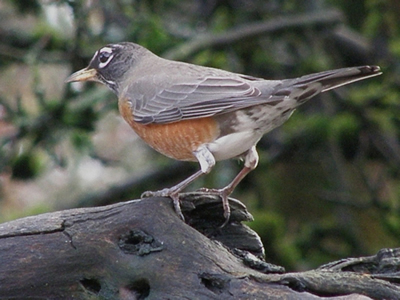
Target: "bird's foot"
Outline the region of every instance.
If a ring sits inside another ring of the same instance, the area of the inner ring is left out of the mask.
[[[147,191],[143,193],[142,192],[141,198],[158,197],[168,197],[172,199],[173,200],[173,204],[175,211],[182,220],[185,221],[180,205],[179,192],[174,189],[168,188],[167,188],[157,191]]]
[[[233,192],[229,186],[221,189],[216,189],[200,188],[198,191],[211,194],[214,195],[220,196],[222,203],[224,214],[225,222],[219,227],[222,228],[228,224],[230,217],[231,212],[228,199],[229,195]]]
[[[167,188],[164,189],[156,191],[148,191],[144,192],[141,194],[141,198],[158,197],[170,197],[171,193],[171,190]],[[172,192],[173,194],[173,191]]]

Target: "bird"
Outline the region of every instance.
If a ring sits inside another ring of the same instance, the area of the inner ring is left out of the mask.
[[[155,54],[143,46],[130,42],[123,42],[106,45],[95,52],[87,67],[74,73],[67,78],[65,82],[92,81],[102,83],[117,95],[120,114],[143,141],[160,153],[175,160],[199,162],[200,169],[189,177],[174,186],[157,191],[143,192],[142,197],[170,197],[177,214],[184,220],[180,205],[179,195],[191,183],[204,174],[209,173],[218,161],[236,158],[244,161],[243,168],[229,184],[219,189],[203,189],[221,197],[225,220],[223,226],[229,221],[230,211],[228,198],[243,178],[257,166],[259,159],[256,146],[262,136],[287,121],[297,107],[320,93],[354,82],[382,74],[379,66],[371,65],[343,68],[315,73],[292,79],[270,80],[189,63],[165,59]]]

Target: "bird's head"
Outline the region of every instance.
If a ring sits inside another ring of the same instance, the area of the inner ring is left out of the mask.
[[[88,66],[85,68],[74,73],[67,78],[65,82],[88,81],[94,81],[102,83],[118,94],[120,86],[129,70],[135,66],[140,59],[148,50],[136,44],[127,42],[122,42],[124,43],[112,44],[107,45],[96,51]]]

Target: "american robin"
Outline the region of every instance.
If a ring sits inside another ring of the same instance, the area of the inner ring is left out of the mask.
[[[199,162],[200,170],[173,187],[154,192],[145,192],[142,196],[159,196],[172,198],[176,212],[183,218],[180,207],[179,194],[183,189],[200,176],[210,172],[217,161],[233,158],[244,159],[244,167],[225,188],[208,190],[221,196],[226,220],[229,220],[230,212],[228,197],[243,178],[257,166],[258,160],[256,145],[263,135],[285,122],[290,116],[296,107],[318,94],[340,86],[382,74],[378,66],[363,66],[332,70],[303,76],[298,78],[278,80],[267,80],[217,69],[164,59],[135,43],[124,42],[116,44],[110,44],[96,51],[88,66],[68,77],[67,82],[80,81],[96,81],[104,84],[112,90],[118,97],[119,110],[124,119],[144,141],[160,153],[178,160]]]

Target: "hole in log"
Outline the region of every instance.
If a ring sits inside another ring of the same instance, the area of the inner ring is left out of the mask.
[[[230,279],[224,275],[215,274],[203,273],[198,276],[201,278],[201,283],[208,289],[216,294],[220,294],[224,292],[224,291],[227,287],[229,283]]]
[[[147,279],[141,279],[137,280],[128,286],[127,287],[128,290],[135,295],[135,298],[134,299],[142,300],[148,297],[150,293],[150,287],[149,283]]]
[[[128,233],[121,236],[118,243],[119,247],[124,253],[128,254],[132,254],[141,256],[149,254],[152,252],[157,252],[162,251],[163,247],[162,243],[151,236],[140,230],[132,230]]]
[[[286,278],[285,283],[284,281],[285,285],[286,285],[293,290],[297,291],[298,292],[305,292],[307,291],[307,287],[305,283],[304,283],[300,280],[297,278]]]
[[[91,279],[85,278],[81,280],[80,281],[80,282],[85,289],[93,293],[97,294],[99,293],[101,289],[101,285],[98,280],[94,279]]]

